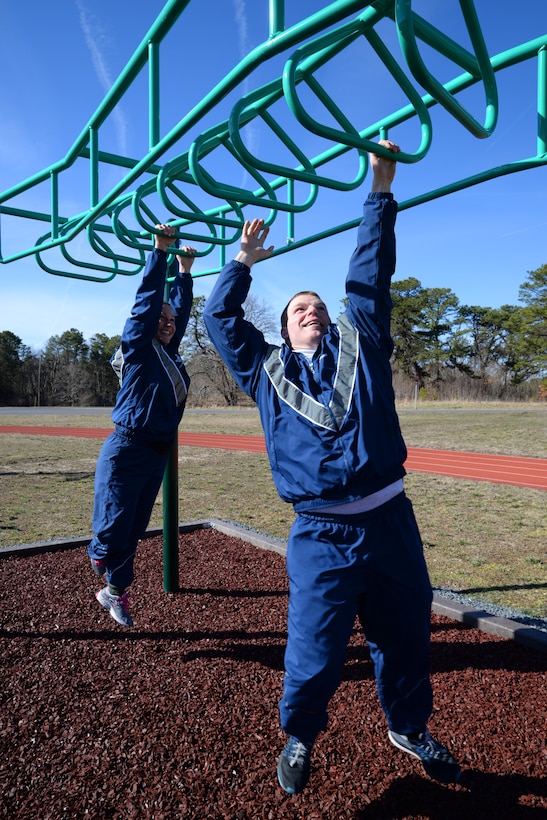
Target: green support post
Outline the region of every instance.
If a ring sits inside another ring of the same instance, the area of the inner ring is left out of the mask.
[[[547,152],[547,46],[543,45],[539,50],[538,55],[538,127],[537,150],[538,156],[545,156]]]

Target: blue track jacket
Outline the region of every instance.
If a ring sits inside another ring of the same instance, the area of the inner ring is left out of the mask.
[[[250,269],[245,264],[233,261],[225,265],[205,308],[204,320],[211,339],[239,385],[258,405],[273,477],[280,497],[293,505],[297,512],[358,500],[387,486],[405,474],[403,465],[407,454],[395,409],[390,361],[393,345],[390,335],[391,298],[390,283],[395,267],[395,226],[397,205],[390,193],[371,193],[364,205],[364,217],[358,229],[357,246],[351,258],[346,284],[348,301],[346,310],[323,338],[310,365],[302,354],[294,353],[285,343],[281,347],[268,344],[259,330],[245,320],[242,306],[251,285]]]
[[[137,442],[167,444],[173,440],[182,417],[190,380],[178,351],[191,312],[193,284],[191,275],[178,274],[171,288],[169,300],[174,312],[176,321],[176,331],[168,346],[161,345],[155,338],[158,330],[158,323],[164,300],[164,288],[167,271],[167,254],[160,249],[154,249],[148,258],[143,276],[130,317],[126,320],[121,339],[121,350],[123,358],[121,373],[121,385],[111,418],[119,431]]]

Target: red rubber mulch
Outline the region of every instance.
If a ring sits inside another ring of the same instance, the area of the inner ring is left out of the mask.
[[[277,785],[274,765],[285,740],[278,726],[277,704],[281,693],[287,605],[284,557],[209,528],[180,535],[180,592],[163,592],[162,537],[144,540],[137,555],[137,579],[132,588],[131,609],[136,624],[130,630],[118,626],[93,598],[101,582],[92,575],[84,548],[0,559],[2,593],[0,646],[3,670],[0,761],[1,817],[22,820],[71,818],[176,820],[320,820],[402,820],[406,818],[539,820],[547,815],[547,655],[435,615],[432,619],[432,675],[436,703],[429,729],[449,746],[464,768],[461,784],[444,787],[425,776],[418,762],[395,749],[387,740],[385,722],[377,701],[371,660],[357,629],[349,645],[344,679],[331,704],[329,729],[316,742],[310,786],[301,796],[289,797]]]

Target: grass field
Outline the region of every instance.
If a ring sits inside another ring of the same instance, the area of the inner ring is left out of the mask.
[[[424,541],[425,553],[434,586],[454,589],[475,598],[516,609],[535,617],[547,618],[547,509],[544,491],[422,474],[410,474],[406,481],[406,490],[414,505]],[[87,535],[90,531],[94,467],[102,440],[2,434],[0,438],[0,468],[2,487],[0,502],[0,547],[43,540]],[[219,517],[286,539],[293,519],[292,507],[280,501],[273,486],[266,455],[183,447],[179,451],[179,521]],[[399,407],[401,424],[408,446],[424,447],[547,458],[547,407],[539,405],[485,405]],[[257,435],[262,433],[256,410],[231,411],[187,411],[183,420],[182,431]],[[0,416],[0,425],[24,424],[49,426],[111,427],[108,414],[10,415],[5,408]],[[162,499],[159,493],[150,525],[162,525]]]

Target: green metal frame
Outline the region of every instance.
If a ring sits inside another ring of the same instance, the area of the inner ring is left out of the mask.
[[[178,238],[205,246],[198,255],[219,254],[215,264],[198,275],[217,273],[225,257],[225,247],[238,241],[246,207],[268,208],[267,223],[286,213],[288,244],[274,252],[285,253],[353,227],[354,221],[332,226],[324,232],[296,237],[295,225],[299,215],[313,208],[321,187],[346,192],[361,185],[368,171],[367,155],[378,138],[405,121],[418,119],[422,138],[415,153],[400,153],[397,160],[408,163],[418,162],[427,154],[432,140],[430,109],[439,104],[478,139],[488,137],[495,129],[498,113],[495,73],[527,60],[538,60],[538,126],[536,155],[493,168],[425,193],[400,204],[402,210],[489,179],[546,164],[547,35],[489,58],[473,0],[459,0],[474,54],[460,45],[412,11],[412,0],[378,0],[370,5],[359,0],[338,0],[285,30],[285,0],[269,0],[269,35],[167,133],[162,133],[159,111],[160,46],[191,0],[169,0],[111,89],[65,157],[49,167],[0,194],[0,215],[39,223],[38,238],[12,254],[2,255],[0,229],[0,262],[6,264],[33,255],[40,266],[49,273],[107,283],[117,274],[134,275],[142,270],[155,225],[164,219],[165,208],[173,215]],[[372,48],[408,100],[408,104],[381,120],[367,125],[350,121],[317,78],[317,70],[361,38]],[[148,70],[148,153],[140,160],[99,150],[101,126],[146,66]],[[244,82],[258,66],[278,55],[287,56],[282,76],[240,97],[227,119],[192,139],[189,135],[225,97]],[[59,179],[78,162],[88,162],[90,208],[73,216],[59,213]],[[244,128],[257,119],[267,126],[295,159],[292,167],[254,155],[245,143]],[[303,128],[328,140],[332,147],[310,159],[271,113],[272,106],[283,97],[292,116]],[[224,151],[245,170],[255,187],[246,190],[219,178],[206,167],[209,160]],[[443,85],[428,71],[420,52],[420,43],[430,47],[463,69],[462,73]],[[482,125],[457,99],[458,93],[480,83],[485,93],[485,113]],[[50,187],[50,214],[19,207],[18,198],[45,183]],[[396,28],[402,59],[399,63],[377,34],[378,23],[390,19]],[[319,100],[337,127],[318,121],[301,101],[304,85]],[[342,179],[329,172],[335,160],[352,151],[355,156],[354,178]],[[128,171],[104,196],[99,197],[101,172],[110,165]],[[85,230],[91,256],[78,260],[68,249],[69,243]],[[203,192],[215,200],[211,208],[205,210],[199,199]],[[57,247],[63,266],[50,262],[51,251]],[[302,183],[309,187],[302,197]],[[165,159],[175,149],[175,158]],[[120,244],[131,250],[121,252]]]
[[[156,223],[163,222],[168,211],[176,228],[176,239],[204,245],[198,256],[216,255],[211,268],[195,275],[217,274],[225,262],[226,247],[239,240],[246,207],[267,209],[266,222],[271,225],[281,212],[287,216],[287,244],[274,250],[275,256],[356,227],[360,218],[296,239],[296,219],[314,206],[321,188],[347,192],[361,185],[368,171],[368,152],[383,153],[376,140],[404,122],[417,119],[420,129],[420,144],[414,153],[400,152],[398,162],[417,163],[428,153],[432,140],[430,110],[439,104],[477,139],[487,138],[495,131],[498,115],[496,73],[528,60],[537,60],[537,153],[445,185],[400,203],[400,211],[494,178],[547,164],[547,34],[494,56],[488,55],[473,0],[458,0],[473,52],[455,42],[412,10],[412,0],[337,0],[289,28],[285,28],[285,0],[269,0],[269,36],[255,48],[167,132],[162,132],[159,109],[161,45],[191,0],[169,0],[118,78],[64,158],[0,194],[0,262],[5,265],[32,255],[46,273],[105,283],[117,275],[135,275],[143,270],[146,253],[152,249]],[[380,121],[367,124],[351,122],[317,78],[319,69],[354,43],[363,41],[372,49],[409,102]],[[101,127],[144,68],[148,68],[148,153],[139,159],[100,150]],[[165,589],[174,592],[178,581],[176,487],[177,448],[171,455],[164,483]],[[286,56],[282,75],[238,98],[226,120],[200,131],[204,118],[264,63],[280,55]],[[88,163],[89,207],[79,214],[60,214],[59,180],[81,161]],[[295,161],[291,166],[256,156],[245,142],[245,128],[255,121],[268,128]],[[302,128],[328,141],[331,147],[311,159],[306,155],[271,111],[283,97],[291,116]],[[2,256],[1,215],[37,226],[38,238],[15,252]],[[443,85],[427,68],[420,52],[421,43],[461,67],[462,73]],[[218,178],[207,166],[221,153],[243,168],[254,188],[243,188]],[[484,88],[485,112],[482,124],[456,99],[461,92],[479,83]],[[50,213],[21,208],[19,199],[45,183],[50,185]],[[340,179],[330,171],[337,159],[354,151],[356,168],[352,179]],[[384,20],[394,24],[401,52],[399,62],[377,32]],[[303,103],[303,91],[317,99],[335,126],[319,121]],[[101,197],[101,170],[114,167],[126,174]],[[85,231],[91,253],[87,259],[76,259],[68,244]],[[62,269],[49,260],[55,249],[64,262]],[[210,208],[200,204],[203,196],[214,199]]]

